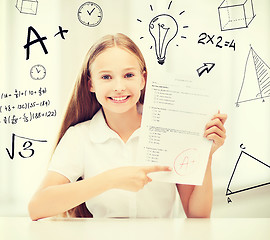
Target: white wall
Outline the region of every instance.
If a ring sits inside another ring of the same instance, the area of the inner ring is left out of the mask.
[[[16,90],[35,90],[46,87],[47,91],[43,96],[36,95],[17,98],[13,96],[0,99],[1,112],[0,117],[0,215],[27,215],[27,203],[40,182],[45,173],[51,150],[68,99],[85,54],[89,47],[100,37],[109,33],[121,32],[130,36],[141,49],[152,72],[157,68],[176,74],[182,74],[191,78],[198,77],[196,70],[205,62],[212,62],[216,65],[210,73],[202,75],[201,79],[208,77],[217,80],[218,101],[221,111],[228,114],[226,143],[215,155],[213,166],[214,194],[213,217],[270,217],[270,185],[230,195],[231,203],[227,202],[226,190],[234,168],[241,151],[240,144],[245,147],[244,151],[255,157],[247,160],[247,168],[239,166],[239,180],[235,189],[270,182],[270,168],[258,162],[255,158],[270,166],[269,134],[270,104],[268,98],[243,103],[236,107],[236,103],[244,77],[246,60],[251,46],[269,67],[270,63],[269,42],[270,38],[269,17],[270,3],[266,0],[253,0],[254,9],[256,16],[247,28],[225,31],[221,31],[218,13],[218,8],[222,1],[179,1],[173,0],[169,9],[170,0],[134,1],[121,0],[107,1],[95,0],[102,8],[104,15],[102,22],[96,27],[86,27],[77,20],[77,11],[80,5],[87,1],[39,0],[37,14],[33,15],[20,13],[16,7],[16,1],[1,0],[1,66],[0,93],[12,93]],[[168,13],[178,21],[179,31],[177,37],[170,43],[165,64],[161,66],[157,63],[154,49],[150,49],[153,44],[153,40],[148,31],[148,24],[153,17],[162,13]],[[19,136],[39,140],[47,140],[46,144],[34,141],[35,154],[30,158],[21,158],[18,153],[25,140],[17,137],[15,141],[15,158],[11,160],[5,148],[11,149],[11,137],[13,133]],[[42,37],[47,36],[45,42],[49,54],[45,54],[38,43],[30,47],[30,59],[26,61],[26,51],[23,47],[27,39],[27,28],[32,25]],[[17,124],[5,124],[3,118],[9,116],[22,116],[32,111],[51,111],[56,109],[57,117],[35,119],[29,123],[19,119]],[[46,108],[39,107],[26,110],[13,109],[7,112],[4,106],[21,104],[40,100],[50,100],[50,105]],[[252,70],[246,70],[245,90],[246,97],[253,93],[257,83],[257,79]],[[38,63],[46,66],[47,74],[43,80],[32,80],[29,73],[31,67]],[[201,32],[213,37],[214,44],[208,43],[209,37],[204,40],[206,44],[198,43]],[[58,25],[69,31],[65,35],[65,40],[59,36],[53,37],[59,30]],[[225,41],[235,41],[236,50],[225,46]],[[220,38],[222,48],[216,47]],[[236,10],[232,15],[240,14],[241,10]]]

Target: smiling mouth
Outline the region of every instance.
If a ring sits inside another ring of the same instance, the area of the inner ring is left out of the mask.
[[[107,97],[115,103],[123,103],[127,101],[130,97],[131,96],[119,96],[115,97]]]

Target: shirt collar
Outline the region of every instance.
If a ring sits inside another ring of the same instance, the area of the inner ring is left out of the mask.
[[[119,137],[116,132],[115,132],[109,128],[107,124],[103,115],[102,109],[100,109],[93,117],[90,121],[90,132],[89,130],[90,138],[91,140],[96,143],[102,143],[110,139],[111,138],[119,138]]]
[[[105,120],[102,109],[100,109],[93,117],[90,121],[90,125],[89,126],[90,130],[89,133],[91,141],[92,141],[96,143],[103,143],[110,139],[117,139],[121,140],[120,136],[114,131],[108,127],[108,126]],[[134,138],[139,136],[140,131],[140,127],[139,129],[135,130],[133,134],[131,136],[128,141],[129,141]]]

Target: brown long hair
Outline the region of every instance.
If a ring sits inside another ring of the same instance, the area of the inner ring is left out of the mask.
[[[96,57],[107,49],[107,48],[118,47],[126,50],[133,54],[137,57],[142,73],[145,72],[145,75],[147,75],[147,70],[145,61],[143,55],[138,47],[130,38],[123,34],[119,33],[113,35],[107,35],[103,37],[92,46],[87,53],[73,90],[59,133],[56,142],[53,153],[56,148],[59,142],[69,127],[85,121],[91,119],[101,107],[100,103],[96,99],[95,93],[90,92],[88,83],[89,79],[91,82],[91,73],[90,71],[92,63],[95,61]],[[92,214],[88,210],[84,203],[70,210],[69,214],[74,217],[92,217]],[[141,91],[141,95],[139,101],[142,105],[144,101],[145,88]],[[81,180],[81,178],[77,180]]]

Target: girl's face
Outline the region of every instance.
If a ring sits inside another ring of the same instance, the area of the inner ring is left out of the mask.
[[[141,90],[145,87],[146,74],[144,71],[142,74],[138,60],[133,54],[128,51],[118,47],[113,47],[107,49],[97,57],[90,67],[91,79],[88,83],[91,92],[95,92],[97,99],[105,111],[116,113],[124,113],[136,109],[136,104],[140,98]]]

